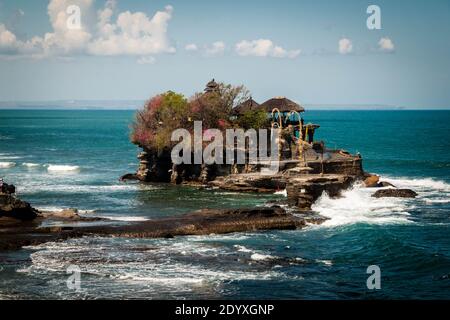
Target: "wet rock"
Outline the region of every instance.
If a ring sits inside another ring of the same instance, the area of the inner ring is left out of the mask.
[[[129,173],[126,174],[120,177],[120,181],[135,180],[140,180],[137,174]]]
[[[369,176],[364,180],[364,182],[365,187],[371,188],[374,187],[378,187],[379,181],[379,176],[373,175]]]
[[[415,198],[418,194],[412,190],[408,189],[382,189],[384,190],[379,190],[375,192],[372,196],[373,197],[379,198],[384,197],[392,197],[411,198]]]
[[[48,211],[44,211],[39,214],[41,218],[57,220],[66,221],[99,221],[104,220],[104,219],[93,217],[84,217],[79,215],[78,210],[79,209],[70,208],[69,209],[65,209],[61,211],[53,211],[55,212]]]
[[[26,202],[21,200],[10,194],[0,194],[0,217],[7,217],[19,220],[32,220],[36,218],[39,212],[36,209],[32,208],[30,204]]]
[[[224,177],[218,177],[214,180],[208,183],[209,186],[219,188],[224,190],[240,192],[249,192],[268,193],[272,193],[278,190],[282,190],[286,187],[286,183],[285,178],[281,175],[275,175],[269,176],[263,175],[256,173],[258,174],[235,174]]]
[[[222,234],[241,232],[269,230],[292,230],[306,225],[305,218],[287,212],[279,206],[250,208],[238,209],[205,209],[179,216],[139,222],[101,225],[65,227],[61,226],[42,228],[36,221],[31,224],[17,223],[8,225],[0,220],[0,229],[5,228],[0,234],[0,249],[19,248],[20,246],[76,237],[89,236],[106,236],[138,238],[172,238],[176,236]]]
[[[311,207],[316,200],[325,192],[331,197],[339,197],[342,191],[349,188],[357,178],[353,176],[339,175],[325,175],[321,176],[313,175],[300,177],[289,180],[286,187],[287,191],[288,204],[295,206],[301,210],[307,211],[311,210]]]
[[[378,183],[378,187],[390,187],[397,188],[396,186],[388,182],[383,181]]]

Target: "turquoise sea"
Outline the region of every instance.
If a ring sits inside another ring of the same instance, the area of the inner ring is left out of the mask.
[[[420,194],[416,199],[376,199],[369,196],[375,191],[356,186],[337,200],[323,196],[313,208],[330,219],[324,225],[293,231],[278,231],[161,239],[82,238],[30,247],[18,251],[0,252],[0,299],[47,298],[75,299],[79,298],[176,299],[208,298],[229,299],[361,299],[365,298],[402,299],[450,299],[450,111],[310,111],[305,113],[306,122],[319,123],[318,138],[326,141],[329,148],[337,147],[362,154],[365,170],[382,175],[382,179],[400,187],[411,188]],[[118,179],[123,173],[136,171],[138,149],[129,142],[129,125],[133,117],[133,111],[92,111],[0,110],[0,176],[17,186],[19,196],[37,208],[48,209],[78,208],[83,214],[125,221],[135,221],[180,214],[204,207],[219,208],[263,205],[268,199],[281,199],[284,195],[239,194],[221,191],[211,191],[161,184],[121,183]],[[381,270],[381,289],[373,291],[366,287],[368,265],[378,265]],[[81,292],[67,289],[67,268],[76,264],[81,270]]]

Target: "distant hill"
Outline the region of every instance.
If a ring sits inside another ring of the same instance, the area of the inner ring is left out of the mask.
[[[69,101],[63,100],[61,101],[20,101],[16,102],[6,101],[0,101],[0,109],[32,109],[41,110],[45,109],[60,110],[133,110],[141,108],[145,102],[144,100],[116,100],[112,101],[100,100],[73,100]],[[402,106],[398,106],[371,104],[347,104],[301,104],[305,107],[306,111],[319,110],[449,110],[450,107],[437,107],[411,108]]]

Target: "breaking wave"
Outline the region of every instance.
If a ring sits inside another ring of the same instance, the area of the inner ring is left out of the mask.
[[[445,182],[434,180],[430,178],[418,179],[381,177],[381,180],[389,182],[399,188],[407,188],[416,191],[418,195],[417,199],[394,198],[375,198],[371,195],[380,188],[365,188],[360,185],[355,185],[353,188],[343,192],[341,198],[333,199],[324,193],[311,208],[329,219],[322,226],[338,226],[358,223],[383,224],[413,223],[411,216],[411,212],[419,205],[431,205],[437,203],[448,203],[450,194],[450,185]]]
[[[110,220],[118,221],[133,222],[147,221],[151,219],[149,219],[145,217],[137,216],[99,216]]]
[[[16,166],[16,163],[14,162],[0,162],[0,169],[3,168],[11,168]]]
[[[35,168],[40,166],[40,164],[32,163],[22,163],[22,166],[29,168]]]
[[[69,173],[73,172],[77,172],[81,169],[80,168],[79,166],[69,165],[48,165],[47,170],[49,171],[47,172],[58,173],[62,173],[69,172]]]

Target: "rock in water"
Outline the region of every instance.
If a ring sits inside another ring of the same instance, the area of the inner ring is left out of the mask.
[[[372,196],[373,197],[379,198],[384,197],[392,197],[411,198],[415,198],[418,194],[412,190],[408,189],[382,189],[384,190],[379,190],[375,192]]]
[[[16,219],[21,220],[32,220],[36,218],[38,213],[36,209],[32,208],[30,204],[17,198],[12,195],[8,194],[0,194],[0,217],[7,217]]]
[[[364,181],[365,186],[368,187],[378,187],[379,179],[379,177],[375,175],[370,175],[372,176],[367,177]]]
[[[380,182],[379,182],[378,186],[381,187],[390,187],[397,188],[396,186],[391,183],[383,181],[382,181]]]

